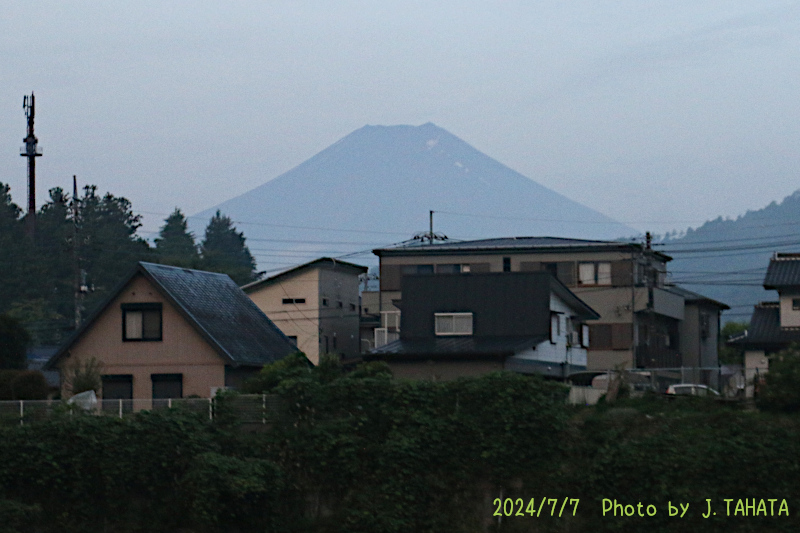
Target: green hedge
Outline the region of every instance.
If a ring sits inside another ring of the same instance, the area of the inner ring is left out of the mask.
[[[800,488],[800,422],[796,416],[744,412],[705,401],[667,402],[651,399],[595,408],[570,408],[564,404],[565,388],[558,384],[512,374],[493,374],[477,379],[443,383],[391,381],[383,372],[320,377],[313,371],[293,374],[272,388],[286,410],[262,429],[237,425],[234,415],[221,424],[179,409],[147,413],[124,419],[72,415],[20,427],[0,428],[0,512],[16,530],[49,532],[152,531],[196,533],[285,531],[352,532],[592,531],[796,531]],[[494,517],[499,495],[539,506],[541,498],[580,499],[575,517],[569,506],[562,516]],[[722,498],[788,499],[790,517],[726,517]],[[602,516],[602,499],[656,506],[657,514],[651,518]],[[668,517],[667,502],[691,504],[684,518]],[[717,502],[719,514],[703,519],[706,497]]]

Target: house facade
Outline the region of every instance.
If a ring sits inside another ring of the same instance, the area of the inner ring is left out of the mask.
[[[313,364],[318,364],[321,355],[329,353],[338,354],[346,358],[357,357],[361,352],[359,325],[360,302],[359,297],[359,276],[367,273],[367,267],[330,258],[320,258],[257,282],[241,287],[261,311],[267,315],[297,346]]]
[[[569,239],[546,237],[517,237],[434,244],[421,244],[374,250],[380,261],[380,283],[379,302],[382,328],[376,328],[375,341],[377,347],[402,335],[399,318],[401,310],[395,303],[403,300],[401,287],[404,276],[412,274],[547,272],[554,276],[601,316],[588,322],[590,343],[587,359],[587,369],[604,370],[622,366],[626,368],[677,368],[690,361],[704,361],[716,365],[716,359],[702,356],[680,333],[686,330],[687,297],[666,284],[668,256],[639,243]],[[717,336],[707,336],[711,345],[703,353],[716,353]],[[717,311],[708,319],[718,325],[720,310],[728,307],[718,302]],[[691,312],[688,319],[696,320]]]
[[[71,367],[95,359],[102,364],[102,389],[100,393],[103,399],[165,399],[191,396],[210,397],[217,388],[237,386],[268,363],[274,362],[296,351],[295,346],[249,299],[227,275],[141,262],[100,307],[67,341],[46,364],[44,368],[60,370],[62,378],[62,394],[69,395],[64,378]]]
[[[800,253],[775,253],[770,261],[763,285],[766,290],[777,290],[779,300],[758,303],[754,308],[749,327],[744,334],[733,339],[728,343],[744,350],[744,357],[746,396],[751,397],[755,394],[754,384],[760,376],[768,371],[770,356],[789,347],[793,343],[800,342]]]
[[[402,300],[394,303],[402,309],[399,338],[370,352],[364,359],[386,361],[396,377],[439,380],[478,375],[495,370],[511,370],[563,379],[573,372],[586,369],[589,332],[585,321],[599,318],[598,314],[549,273],[539,272],[452,274],[409,274],[402,278]]]

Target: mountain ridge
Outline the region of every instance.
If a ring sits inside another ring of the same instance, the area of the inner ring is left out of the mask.
[[[218,209],[233,219],[258,223],[240,225],[250,243],[278,236],[288,245],[282,257],[313,258],[313,252],[323,255],[325,242],[309,243],[307,230],[278,227],[290,225],[323,228],[346,228],[395,234],[392,242],[402,241],[427,228],[429,210],[437,211],[434,230],[455,238],[466,239],[512,235],[550,235],[594,239],[612,239],[634,235],[637,231],[542,185],[486,155],[446,130],[429,122],[419,126],[404,125],[394,126],[368,125],[355,130],[290,170],[246,192],[199,213],[200,219],[207,218]],[[314,238],[329,237],[329,242],[345,242],[344,232],[328,231]],[[260,267],[279,256],[265,253],[257,256]],[[358,249],[339,244],[333,252],[352,252]],[[374,247],[391,244],[385,240],[368,243]],[[192,229],[199,235],[203,229],[197,222]],[[268,224],[276,225],[271,232],[263,231]],[[375,262],[362,254],[362,261]]]

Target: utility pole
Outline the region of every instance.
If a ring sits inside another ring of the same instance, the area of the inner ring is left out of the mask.
[[[74,313],[75,329],[78,329],[82,320],[82,298],[83,294],[82,285],[82,275],[80,267],[78,239],[78,194],[76,176],[73,174],[73,195],[72,199],[73,221],[73,256],[74,270],[73,274],[74,280]]]
[[[35,158],[42,155],[41,148],[38,147],[38,140],[34,133],[35,102],[33,91],[30,96],[24,96],[23,105],[27,119],[27,136],[23,140],[26,144],[21,148],[20,155],[28,158],[28,208],[26,220],[26,232],[31,239],[35,238],[35,214],[36,210],[35,205]]]
[[[434,211],[430,209],[429,214],[430,223],[429,226],[430,230],[429,231],[429,244],[433,244],[434,240],[433,221],[433,215]]]

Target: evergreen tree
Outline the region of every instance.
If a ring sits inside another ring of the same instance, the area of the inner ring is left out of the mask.
[[[132,269],[138,261],[148,258],[151,250],[146,242],[135,234],[140,225],[140,216],[133,213],[130,202],[122,197],[116,197],[108,193],[102,197],[96,195],[96,186],[84,186],[84,196],[80,200],[77,225],[79,265],[86,273],[86,284],[91,289],[86,298],[86,311],[90,312],[93,306],[100,302]]]
[[[0,368],[5,369],[24,369],[26,366],[26,351],[30,340],[30,336],[19,321],[6,315],[0,315]]]
[[[205,238],[201,245],[202,261],[202,266],[206,270],[228,274],[237,284],[243,285],[257,279],[255,261],[246,245],[243,233],[237,232],[230,218],[221,214],[219,209],[211,219],[205,231]]]
[[[0,264],[4,277],[4,282],[0,284],[0,313],[7,311],[13,302],[20,299],[21,293],[25,285],[23,265],[25,264],[24,257],[25,253],[24,230],[21,218],[22,210],[12,200],[9,186],[0,182]]]
[[[155,239],[155,252],[158,263],[191,268],[196,268],[199,263],[199,256],[193,234],[188,231],[187,221],[181,211],[176,207],[172,214],[165,220],[165,224],[160,228],[159,238]]]

